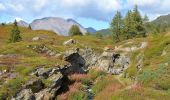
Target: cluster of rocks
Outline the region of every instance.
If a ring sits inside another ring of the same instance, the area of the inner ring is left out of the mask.
[[[12,100],[51,100],[55,98],[56,96],[57,91],[60,89],[63,82],[64,75],[63,71],[69,67],[70,66],[64,67],[56,66],[58,67],[52,68],[47,68],[41,67],[34,70],[31,74],[31,75],[35,75],[37,78],[32,79],[23,86],[22,87],[22,88],[16,95]],[[48,82],[49,82],[48,85],[44,83],[45,82],[41,80],[44,80]]]
[[[104,52],[101,55],[94,53],[92,49],[91,48],[87,48],[83,49],[75,48],[77,49],[72,49],[65,52],[65,57],[66,61],[70,62],[74,67],[71,68],[73,68],[72,70],[78,71],[79,69],[79,72],[84,72],[93,67],[98,67],[99,69],[111,74],[119,74],[123,73],[123,71],[127,69],[129,65],[130,61],[130,58],[126,57],[128,56],[117,54],[115,54],[114,50],[109,48],[104,48]],[[81,71],[80,69],[81,67]]]
[[[68,74],[77,73],[83,73],[93,67],[90,66],[95,66],[104,71],[111,74],[115,74],[117,75],[123,73],[124,70],[127,69],[130,62],[130,60],[127,56],[118,54],[115,53],[113,49],[109,48],[104,48],[104,52],[100,55],[95,53],[94,52],[91,48],[83,48],[85,49],[76,48],[70,49],[64,52],[64,56],[63,56],[65,61],[69,62],[69,64],[65,65],[59,65],[55,67],[51,68],[46,68],[43,66],[39,67],[33,71],[30,75],[36,76],[36,78],[31,80],[26,84],[23,86],[21,90],[17,93],[13,99],[14,100],[50,100],[55,98],[64,81],[63,80],[64,77],[67,77]],[[44,45],[38,45],[36,46],[29,46],[27,47],[31,48],[39,53],[45,53],[52,56],[56,56],[57,53],[49,49]],[[44,80],[49,83],[48,84],[47,86],[44,81]],[[70,40],[72,44],[74,41]],[[67,42],[68,43],[63,43],[65,44],[69,43]]]
[[[129,65],[130,61],[130,59],[124,55],[117,54],[113,51],[115,50],[105,48],[104,51],[99,57],[97,61],[96,66],[100,68],[99,69],[107,72],[108,73],[117,75],[123,73],[123,71],[127,69]]]

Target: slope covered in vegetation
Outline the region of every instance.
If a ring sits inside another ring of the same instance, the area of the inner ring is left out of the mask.
[[[104,38],[100,39],[90,35],[86,36],[75,36],[69,37],[59,36],[52,32],[39,30],[40,31],[34,31],[19,26],[20,32],[21,30],[22,41],[14,43],[8,43],[11,28],[13,27],[9,25],[0,26],[0,86],[0,99],[9,99],[16,95],[17,92],[20,91],[23,85],[27,84],[30,80],[37,79],[37,77],[30,74],[35,70],[43,66],[45,68],[54,68],[58,65],[64,65],[69,63],[63,59],[64,53],[68,50],[72,48],[82,48],[80,49],[91,48],[96,54],[100,55],[103,51],[104,48],[113,49],[112,53],[123,55],[130,58],[128,68],[118,75],[108,73],[103,70],[101,70],[100,66],[94,66],[85,73],[73,73],[68,76],[69,82],[69,89],[63,90],[61,89],[56,98],[60,100],[66,99],[73,100],[89,100],[89,98],[96,100],[135,100],[133,99],[142,100],[150,99],[154,100],[158,100],[162,99],[167,100],[170,98],[170,68],[169,64],[170,58],[170,37],[169,33],[156,35],[150,35],[145,38],[135,38],[127,40],[117,43],[113,43],[111,38]],[[62,44],[69,39],[77,40],[75,44],[67,45]],[[45,52],[41,52],[39,48],[43,47],[47,47],[52,53],[55,53],[55,55]],[[50,81],[45,79],[41,79],[45,85],[45,87],[49,87]],[[112,67],[119,67],[119,65],[116,65]]]

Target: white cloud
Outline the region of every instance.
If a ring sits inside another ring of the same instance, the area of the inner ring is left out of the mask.
[[[7,9],[6,8],[1,2],[0,5],[0,11]]]
[[[92,0],[58,0],[58,2],[60,5],[60,6],[68,8],[80,6],[85,6],[86,5],[90,2],[92,2]]]
[[[136,5],[137,4],[139,6],[145,6],[152,5],[160,3],[160,0],[127,0],[129,6],[130,5]]]
[[[110,20],[113,16],[116,10],[119,10],[123,12],[121,13],[125,13],[127,10],[132,9],[135,4],[137,4],[142,14],[148,14],[150,18],[154,18],[159,15],[164,14],[168,14],[170,11],[170,0],[15,0],[15,2],[12,0],[0,0],[0,8],[1,14],[3,13],[7,14],[11,16],[17,16],[24,19],[29,17],[30,18],[34,19],[34,18],[50,16],[60,16],[65,17],[69,16],[79,18],[79,17],[84,18],[89,18],[93,19],[106,21]]]
[[[17,17],[13,18],[18,22],[24,20],[21,18]]]
[[[24,6],[21,4],[13,4],[9,3],[8,5],[7,3],[8,8],[17,12],[20,12],[24,10]]]
[[[40,11],[42,8],[46,6],[47,2],[51,2],[47,0],[35,0],[34,3],[34,5],[33,6],[36,11]]]
[[[96,0],[96,4],[98,4],[98,6],[102,9],[106,11],[110,11],[108,12],[115,10],[113,11],[118,10],[120,10],[122,6],[121,5],[119,0]]]

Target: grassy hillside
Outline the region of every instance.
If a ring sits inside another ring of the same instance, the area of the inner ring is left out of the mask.
[[[120,42],[121,43],[114,44],[110,38],[104,39],[99,39],[94,36],[79,36],[69,37],[59,36],[52,32],[39,30],[40,31],[34,31],[24,28],[20,27],[21,33],[23,39],[21,42],[13,43],[8,43],[8,40],[12,26],[5,25],[7,26],[0,26],[0,55],[6,55],[4,56],[0,56],[0,72],[5,71],[7,74],[0,76],[0,100],[3,98],[7,98],[8,99],[16,93],[16,92],[21,86],[34,77],[29,76],[30,72],[39,66],[52,67],[58,64],[63,64],[67,63],[61,57],[49,56],[43,53],[40,53],[28,47],[29,46],[37,46],[44,45],[57,53],[61,53],[70,48],[76,47],[83,48],[87,46],[91,48],[96,52],[99,53],[103,52],[103,48],[109,45],[113,47],[115,46],[123,48],[127,48],[131,47],[140,46],[142,42],[147,42],[147,47],[137,50],[133,52],[117,51],[115,49],[115,53],[125,54],[130,57],[131,61],[129,67],[123,74],[119,75],[109,75],[101,71],[97,70],[93,70],[89,71],[89,73],[81,75],[82,74],[76,74],[69,77],[72,80],[76,82],[70,86],[69,85],[70,90],[64,94],[57,97],[59,99],[66,98],[72,100],[78,99],[85,100],[87,99],[86,93],[82,92],[83,86],[93,82],[92,92],[95,94],[94,99],[97,100],[161,100],[169,100],[170,96],[170,41],[170,37],[169,33],[160,35],[151,35],[146,38],[136,38]],[[79,42],[74,45],[68,46],[64,46],[63,43],[65,41],[71,39],[71,38]],[[32,37],[39,37],[43,39],[36,41],[32,41]],[[140,63],[141,67],[139,68],[136,66]]]
[[[19,28],[21,32],[22,40],[21,42],[13,43],[8,43],[8,38],[9,40],[10,33],[12,26],[7,25],[3,26],[0,26],[0,55],[7,55],[3,57],[0,57],[0,72],[5,71],[7,71],[7,75],[5,74],[4,76],[0,76],[0,100],[4,97],[10,97],[15,94],[17,90],[21,87],[21,85],[27,82],[32,77],[28,76],[28,74],[37,67],[42,66],[48,67],[52,67],[58,64],[63,64],[67,63],[62,58],[52,57],[47,55],[43,53],[40,53],[35,50],[27,47],[29,46],[37,46],[44,45],[50,49],[55,52],[60,53],[64,52],[70,48],[77,47],[83,48],[87,46],[92,48],[93,49],[97,52],[101,52],[106,45],[112,44],[112,40],[102,40],[92,36],[81,36],[67,37],[59,36],[52,32],[39,30],[40,31],[33,31],[26,28],[21,27]],[[72,38],[79,42],[75,45],[69,46],[65,46],[64,47],[63,42],[70,39]],[[32,41],[32,37],[33,39],[35,37],[39,37],[42,39],[38,41]],[[14,79],[13,76],[11,79],[8,75],[14,75]]]

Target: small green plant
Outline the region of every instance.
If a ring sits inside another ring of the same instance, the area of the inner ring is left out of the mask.
[[[78,91],[70,93],[68,98],[70,99],[68,100],[87,100],[87,96],[86,93],[85,93],[81,91]]]
[[[105,72],[96,70],[90,70],[88,74],[90,75],[91,80],[94,80],[100,76],[105,76],[107,74]]]

